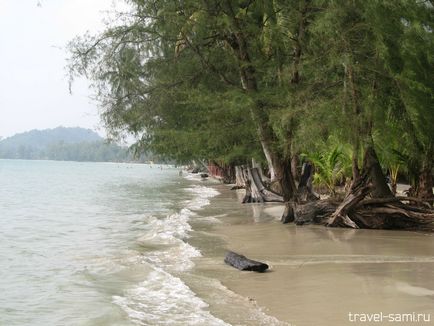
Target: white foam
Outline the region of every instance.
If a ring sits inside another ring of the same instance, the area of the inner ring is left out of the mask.
[[[200,251],[187,243],[182,241],[176,246],[172,246],[165,250],[161,250],[149,252],[143,258],[146,262],[150,263],[154,266],[158,266],[163,267],[166,271],[179,273],[180,272],[186,271],[194,267],[194,263],[191,258],[200,257],[201,255]]]
[[[113,302],[121,307],[129,316],[133,321],[141,325],[214,325],[219,326],[228,324],[212,315],[207,311],[208,305],[194,294],[179,278],[175,277],[161,269],[156,269],[148,275],[147,279],[134,288],[127,291],[124,296],[113,296]]]
[[[148,218],[147,228],[148,232],[139,238],[138,241],[143,243],[164,244],[177,244],[179,239],[185,239],[189,237],[188,233],[192,230],[190,224],[188,223],[189,217],[195,214],[188,209],[184,208],[178,213],[172,214],[163,219],[160,219],[152,216]]]
[[[187,208],[193,210],[199,210],[206,206],[210,204],[209,198],[215,197],[216,196],[220,194],[218,191],[212,188],[204,186],[196,185],[195,186],[188,188],[185,189],[190,192],[191,192],[196,195],[193,199],[186,201]]]
[[[200,251],[184,241],[189,238],[189,234],[192,230],[189,219],[197,214],[191,210],[200,209],[209,203],[208,198],[218,195],[218,191],[208,187],[197,185],[186,189],[186,191],[193,193],[194,197],[190,200],[186,202],[186,208],[181,209],[180,212],[169,215],[164,218],[159,218],[151,216],[147,218],[147,232],[136,241],[146,246],[157,246],[159,249],[145,252],[143,256],[143,260],[159,268],[162,268],[169,272],[180,272],[185,271],[194,267],[193,258],[202,256]],[[207,222],[218,223],[219,220],[211,218],[200,219]]]
[[[191,193],[193,198],[185,202],[185,207],[178,212],[162,218],[151,216],[147,218],[146,232],[137,241],[148,248],[141,257],[141,263],[153,269],[145,280],[135,287],[125,292],[123,296],[113,296],[113,302],[120,306],[130,317],[133,321],[141,325],[228,325],[223,321],[214,317],[206,310],[208,306],[204,301],[197,297],[195,293],[176,276],[194,267],[193,258],[201,256],[201,251],[184,241],[189,238],[192,230],[189,222],[192,217],[198,215],[192,210],[198,210],[209,204],[209,199],[219,194],[216,190],[203,186],[193,186],[185,190]]]
[[[170,272],[180,272],[185,271],[194,267],[194,263],[191,259],[195,257],[201,257],[200,251],[183,240],[189,238],[189,233],[192,229],[188,221],[195,213],[185,208],[178,213],[172,214],[163,219],[152,217],[148,218],[148,232],[139,238],[138,242],[146,245],[157,246],[158,249],[145,252],[141,260],[152,264],[152,265]]]

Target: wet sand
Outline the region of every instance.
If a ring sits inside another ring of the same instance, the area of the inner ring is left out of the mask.
[[[368,314],[381,313],[385,314],[418,313],[431,320],[425,323],[421,315],[418,322],[392,323],[400,325],[425,325],[434,324],[434,235],[403,231],[334,229],[310,225],[305,226],[283,225],[278,221],[283,210],[283,205],[239,204],[242,192],[230,191],[224,185],[217,186],[221,194],[213,199],[208,214],[217,216],[222,223],[214,225],[210,232],[224,240],[222,244],[202,246],[205,258],[197,267],[205,274],[217,278],[230,290],[249,298],[262,308],[264,312],[292,325],[343,325],[390,324],[389,320],[383,318],[383,322],[351,322],[357,319],[354,314]],[[233,250],[253,259],[263,261],[271,265],[268,273],[241,272],[222,264],[225,250]]]

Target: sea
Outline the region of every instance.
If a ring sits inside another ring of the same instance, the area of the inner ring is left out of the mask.
[[[216,278],[210,277],[206,269],[225,268],[221,258],[211,259],[205,254],[224,246],[224,240],[208,231],[228,212],[210,208],[210,201],[220,193],[211,181],[203,182],[198,176],[180,173],[179,168],[163,165],[15,160],[0,160],[0,325],[75,325],[281,325],[278,320],[266,314],[246,298],[233,293]],[[196,268],[200,261],[205,268]]]

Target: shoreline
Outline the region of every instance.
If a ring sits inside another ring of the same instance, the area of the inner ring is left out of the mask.
[[[315,325],[350,325],[349,313],[401,313],[412,312],[430,314],[432,322],[434,315],[432,301],[434,294],[434,235],[408,231],[362,230],[331,228],[313,225],[297,226],[292,224],[283,225],[278,221],[284,208],[282,204],[240,204],[243,191],[231,191],[227,185],[205,184],[218,190],[221,194],[211,199],[210,210],[221,212],[217,219],[222,223],[214,224],[209,232],[223,240],[224,248],[218,248],[204,253],[205,259],[212,255],[216,261],[211,266],[198,262],[198,269],[217,279],[231,291],[246,298],[261,308],[264,313],[292,326]],[[223,260],[226,250],[231,250],[271,265],[267,273],[242,272],[224,264]]]

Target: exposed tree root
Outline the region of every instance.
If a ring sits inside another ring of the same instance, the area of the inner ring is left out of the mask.
[[[332,199],[309,202],[297,205],[293,203],[289,205],[294,217],[292,221],[296,224],[300,225],[308,223],[322,224],[331,227],[342,227],[358,229],[394,229],[417,230],[434,230],[434,210],[425,206],[415,206],[404,203],[404,201],[412,201],[411,199],[403,197],[387,198],[372,198],[364,199],[369,192],[369,187],[361,187],[357,192],[348,194],[342,202],[338,203]]]
[[[403,203],[400,199],[388,201],[369,198],[371,199],[360,200],[360,197],[351,196],[340,204],[331,199],[309,202],[302,204],[287,204],[288,209],[292,210],[293,219],[285,222],[293,222],[298,225],[311,223],[324,225],[332,227],[342,227],[359,229],[394,229],[417,230],[434,230],[434,210],[427,208],[418,206],[414,206]]]
[[[423,200],[419,198],[409,197],[396,197],[381,185],[381,171],[375,159],[375,154],[368,153],[364,168],[364,173],[354,182],[343,200],[339,203],[330,199],[302,203],[304,204],[287,203],[287,210],[293,214],[292,220],[296,224],[314,223],[321,224],[331,227],[342,227],[358,229],[382,229],[429,230],[434,231],[434,210],[430,204],[431,198]]]

